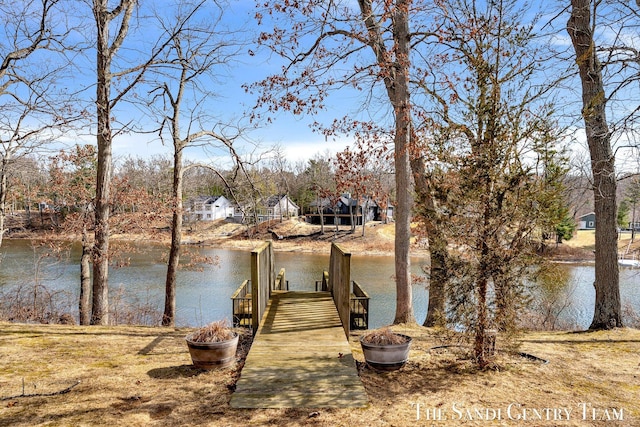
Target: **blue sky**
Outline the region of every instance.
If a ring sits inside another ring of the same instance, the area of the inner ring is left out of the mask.
[[[224,71],[225,75],[218,80],[204,83],[213,87],[218,96],[207,101],[207,112],[222,122],[236,123],[241,116],[248,114],[255,103],[254,97],[246,92],[242,86],[262,79],[280,70],[282,64],[281,59],[257,48],[253,42],[256,35],[256,24],[254,20],[254,1],[231,1],[220,28],[235,31],[237,36],[247,39],[247,45],[240,49],[229,68]],[[351,109],[342,102],[340,112],[330,106],[329,110],[314,117],[296,116],[285,111],[273,116],[269,122],[264,120],[255,124],[258,128],[247,131],[243,152],[247,157],[254,158],[278,145],[291,162],[305,161],[317,154],[336,153],[352,143],[348,140],[328,140],[311,130],[309,126],[315,119],[329,122],[336,116],[345,115],[345,107]],[[114,157],[132,156],[145,157],[172,153],[172,147],[163,145],[156,135],[129,133],[118,134],[113,141]],[[81,95],[85,102],[90,102],[94,95],[93,83],[95,79],[92,68],[95,53],[91,49],[84,54],[75,57],[76,71],[66,85],[75,89],[81,86],[85,88]],[[132,29],[120,52],[131,58],[131,64],[135,63],[140,52],[148,52],[153,37],[149,37],[149,30],[139,31]],[[186,150],[186,157],[195,160],[223,163],[227,157],[223,151],[209,149],[205,151],[196,147]],[[122,122],[138,116],[136,121],[144,127],[152,126],[148,119],[142,118],[140,109],[121,102],[114,114]],[[85,131],[81,134],[67,135],[61,139],[70,144],[81,142],[95,143],[94,131]],[[83,14],[89,11],[88,6],[79,6],[76,12]],[[93,31],[93,22],[87,17],[87,31]],[[92,104],[86,107],[91,114],[96,110]],[[162,6],[169,3],[154,3]]]
[[[357,94],[348,90],[335,95],[328,103],[327,110],[314,117],[295,116],[285,111],[275,115],[270,123],[262,122],[258,128],[247,134],[247,139],[259,146],[246,145],[245,154],[254,156],[276,145],[280,146],[292,162],[308,159],[319,153],[339,151],[352,144],[351,139],[343,138],[337,141],[329,140],[311,130],[308,125],[315,120],[326,123],[350,113],[355,113],[359,107]],[[223,120],[233,121],[253,106],[254,99],[243,90],[242,85],[259,80],[280,69],[282,62],[276,55],[272,56],[253,45],[248,45],[240,51],[223,84],[216,83],[220,97],[210,100],[208,107],[210,112]],[[171,147],[164,147],[154,135],[128,133],[117,136],[114,140],[114,153],[116,157],[130,155],[144,157],[152,155],[171,153]],[[71,91],[81,87],[86,88],[81,94],[82,101],[90,103],[95,91],[91,86],[95,80],[92,68],[95,54],[90,50],[84,54],[75,56],[73,60],[77,67],[72,76],[66,83]],[[242,29],[255,34],[257,28],[254,18],[254,1],[248,0],[233,1],[229,2],[223,25],[236,30]],[[132,31],[125,50],[135,56],[137,50],[143,50],[153,38],[147,29],[140,32]],[[554,44],[570,47],[569,37],[563,27],[567,17],[560,15],[555,23],[558,27]],[[89,7],[85,2],[77,2],[75,13],[87,22],[85,31],[90,34],[93,30]],[[194,149],[188,151],[187,156],[199,160],[210,158],[221,163],[225,156]],[[69,143],[85,142],[94,143],[96,137],[85,131],[82,135],[70,135],[62,139]],[[140,114],[137,109],[122,105],[117,113],[119,118],[129,118]],[[578,82],[575,78],[572,82],[574,89],[567,97],[575,100],[576,104],[570,108],[579,114],[579,103]],[[164,0],[152,2],[143,1],[141,5],[154,5],[167,10],[176,3]],[[88,109],[91,114],[96,109],[89,103]],[[585,139],[578,130],[578,141]],[[626,155],[624,159],[635,160],[634,156]],[[250,49],[256,56],[249,55]]]

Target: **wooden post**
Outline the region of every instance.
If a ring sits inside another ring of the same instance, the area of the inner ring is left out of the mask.
[[[257,331],[271,294],[271,290],[275,281],[275,276],[272,244],[269,240],[251,252],[251,268],[252,302],[252,326],[254,333]]]
[[[331,249],[329,279],[329,288],[332,294],[334,302],[338,311],[346,336],[349,337],[350,325],[350,288],[351,284],[350,273],[350,262],[351,254],[345,251],[333,242]]]

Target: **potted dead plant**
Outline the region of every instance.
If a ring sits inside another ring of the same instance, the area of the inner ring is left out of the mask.
[[[365,334],[360,338],[360,342],[366,362],[369,366],[377,370],[390,371],[396,370],[404,366],[408,359],[412,338],[408,336],[394,332],[388,327],[372,330]]]
[[[239,337],[238,333],[231,329],[226,321],[222,320],[213,322],[201,327],[189,334],[185,337],[194,366],[199,368],[208,370],[225,368],[231,365],[235,362],[235,358]]]

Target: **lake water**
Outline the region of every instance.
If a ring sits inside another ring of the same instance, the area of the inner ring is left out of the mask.
[[[202,247],[192,248],[204,255],[218,258],[216,265],[204,265],[201,271],[180,270],[178,275],[177,294],[177,315],[176,324],[180,326],[194,326],[222,318],[231,319],[231,295],[245,279],[250,278],[250,252]],[[41,251],[35,251],[28,240],[5,240],[0,249],[0,289],[10,285],[23,285],[28,286],[36,280],[50,288],[69,291],[75,299],[71,305],[76,308],[79,283],[79,248],[73,248],[68,259],[58,260],[53,257],[40,257]],[[161,260],[166,248],[152,245],[139,252],[130,254],[130,266],[110,269],[109,284],[112,297],[119,290],[161,310],[164,303],[164,289],[166,266]],[[370,296],[370,327],[374,328],[392,323],[395,310],[394,259],[387,256],[361,256],[352,253],[351,265],[352,269],[351,277],[364,287]],[[563,313],[564,318],[579,328],[587,328],[592,318],[595,293],[593,286],[594,270],[593,265],[567,265],[571,278],[567,289],[570,305]],[[316,280],[322,279],[322,272],[329,268],[329,255],[323,254],[275,252],[276,269],[285,268],[291,290],[314,290]],[[640,270],[621,269],[620,280],[622,302],[631,306],[636,312],[640,314]],[[426,315],[428,293],[424,286],[418,284],[413,287],[413,300],[416,319],[421,323]],[[421,258],[412,258],[412,272],[419,276],[427,262]]]

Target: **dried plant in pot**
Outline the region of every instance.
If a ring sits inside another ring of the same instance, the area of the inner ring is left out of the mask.
[[[199,368],[208,370],[225,368],[231,366],[236,360],[236,351],[239,339],[239,335],[230,327],[226,321],[216,321],[201,327],[189,334],[185,337],[194,366]]]
[[[408,336],[394,332],[389,327],[369,331],[360,338],[360,342],[367,365],[377,370],[387,371],[391,371],[399,369],[405,365],[408,359],[412,338]]]

